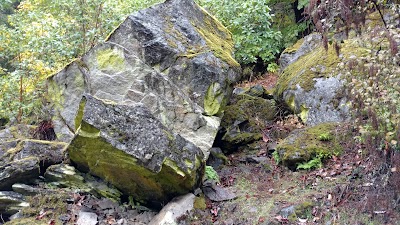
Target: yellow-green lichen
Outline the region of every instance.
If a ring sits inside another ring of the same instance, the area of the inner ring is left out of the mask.
[[[193,24],[197,30],[206,42],[209,48],[213,51],[216,56],[224,61],[233,67],[239,68],[240,64],[232,57],[234,48],[233,40],[232,35],[228,29],[222,25],[219,21],[200,6],[199,6],[204,16],[203,18],[204,24],[203,26]]]
[[[368,54],[368,50],[365,48],[360,46],[360,44],[352,40],[345,40],[341,47],[340,53],[341,57],[339,58],[336,53],[335,48],[330,44],[327,52],[321,45],[309,53],[299,58],[298,60],[291,64],[280,74],[277,87],[275,91],[275,96],[281,96],[285,90],[296,89],[298,85],[306,91],[310,91],[314,86],[315,82],[314,78],[337,76],[340,72],[336,72],[337,66],[341,61],[348,60],[352,55],[359,56],[364,56]]]
[[[304,104],[300,106],[300,111],[299,116],[301,120],[305,123],[306,123],[308,118],[309,109],[310,108],[306,107]]]
[[[125,194],[133,196],[136,201],[156,207],[167,202],[172,198],[178,195],[185,194],[197,184],[197,180],[196,173],[200,166],[193,169],[192,173],[188,174],[183,171],[173,162],[169,160],[165,160],[159,172],[155,172],[148,169],[141,165],[135,157],[117,149],[100,137],[95,137],[92,135],[86,135],[86,133],[92,133],[97,130],[90,125],[82,122],[78,135],[72,142],[68,149],[71,160],[76,163],[81,170],[90,171],[91,174],[102,178],[116,187]]]
[[[226,104],[226,100],[223,91],[222,91],[219,83],[212,83],[209,87],[206,93],[204,100],[204,108],[206,115],[212,116],[217,114],[220,113]]]
[[[76,117],[75,118],[75,127],[74,127],[76,131],[78,129],[81,123],[83,117],[84,109],[86,102],[86,100],[84,99],[82,99],[79,105],[79,106]]]
[[[297,51],[301,46],[304,42],[304,38],[300,39],[292,46],[287,48],[282,52],[285,53],[293,53]]]
[[[125,67],[124,52],[119,49],[116,48],[112,49],[102,49],[97,51],[96,53],[96,57],[97,63],[100,69],[103,70],[109,70],[120,71],[124,69]]]

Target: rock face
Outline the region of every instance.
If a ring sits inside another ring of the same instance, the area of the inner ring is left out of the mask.
[[[96,97],[122,104],[143,103],[150,109],[154,116],[165,125],[205,150],[211,146],[217,128],[219,124],[219,119],[211,116],[217,115],[222,111],[232,89],[232,83],[239,79],[239,64],[231,57],[233,46],[231,36],[228,30],[191,0],[172,0],[141,11],[128,17],[110,36],[105,43],[96,47],[90,51],[81,59],[73,62],[49,80],[53,100],[57,109],[55,113],[58,117],[55,126],[57,136],[63,140],[70,140],[77,128],[75,122],[80,100],[83,93],[89,93]]]
[[[262,139],[262,131],[265,127],[266,123],[274,119],[276,115],[276,105],[274,99],[265,99],[268,97],[265,92],[264,88],[260,85],[256,85],[245,89],[237,88],[233,92],[234,94],[229,104],[226,108],[224,116],[221,123],[221,128],[218,136],[214,144],[214,145],[222,148],[225,152],[232,152],[236,150],[240,147],[258,140]]]
[[[141,104],[131,105],[119,105],[111,104],[87,95],[81,105],[82,114],[80,128],[76,136],[71,143],[68,149],[71,160],[75,162],[79,169],[86,171],[104,179],[114,185],[125,193],[133,197],[138,201],[154,206],[161,206],[161,202],[166,202],[176,195],[182,194],[196,187],[202,176],[203,170],[202,164],[204,156],[201,150],[192,143],[183,138],[178,134],[173,133],[154,117],[148,109]]]
[[[353,52],[345,52],[349,49],[354,50],[355,54],[363,54],[364,50],[357,48],[351,46],[351,43],[346,41],[341,48],[342,53],[338,56],[333,46],[329,46],[328,52],[323,48],[320,41],[320,36],[316,34],[311,34],[283,53],[280,60],[281,66],[284,70],[280,76],[274,94],[275,98],[286,103],[286,104],[294,113],[299,114],[302,121],[308,125],[314,125],[326,122],[339,122],[348,120],[350,117],[349,106],[345,87],[346,81],[340,67],[342,61],[349,61],[352,56]]]
[[[0,143],[0,190],[11,190],[12,185],[19,182],[26,183],[38,177],[40,172],[40,167],[46,167],[50,165],[62,162],[67,144],[60,142],[53,142],[27,139],[25,140],[14,139]]]

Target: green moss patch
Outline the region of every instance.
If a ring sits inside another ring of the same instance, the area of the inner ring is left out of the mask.
[[[234,47],[232,36],[229,30],[225,27],[219,21],[200,6],[197,6],[202,10],[203,14],[204,25],[200,26],[196,25],[198,23],[193,23],[196,29],[205,40],[209,48],[213,51],[216,56],[224,61],[230,65],[230,66],[240,68],[240,64],[232,57],[233,53]]]
[[[293,53],[295,52],[300,48],[304,41],[304,38],[300,39],[292,46],[287,48],[282,52],[285,53]]]
[[[277,83],[277,87],[275,91],[275,96],[281,97],[285,90],[296,89],[297,84],[306,91],[310,91],[314,86],[315,82],[314,78],[337,76],[340,72],[337,67],[340,62],[348,60],[352,55],[359,56],[365,56],[369,51],[365,48],[360,46],[360,44],[351,40],[347,40],[342,44],[340,52],[341,56],[339,58],[337,55],[334,47],[330,44],[327,52],[321,45],[320,47],[301,57],[295,62],[289,65],[280,76]],[[299,42],[291,48],[295,49],[300,44]]]
[[[185,194],[196,185],[198,171],[184,171],[178,168],[173,161],[166,159],[159,172],[156,173],[147,169],[136,159],[132,156],[114,147],[99,136],[100,131],[83,121],[77,137],[72,142],[68,150],[71,160],[76,163],[81,170],[88,171],[92,174],[101,178],[112,184],[119,189],[125,194],[133,197],[138,202],[154,207],[159,207],[173,198],[178,195]],[[196,164],[198,169],[200,166],[200,159],[197,159]]]
[[[303,163],[309,163],[310,169],[319,162],[313,159],[323,160],[332,156],[340,154],[342,151],[342,147],[340,144],[340,138],[343,134],[343,130],[340,123],[323,123],[313,127],[297,130],[290,135],[277,146],[277,150],[280,162],[292,169],[296,168]],[[329,136],[329,139],[321,139],[321,136]]]

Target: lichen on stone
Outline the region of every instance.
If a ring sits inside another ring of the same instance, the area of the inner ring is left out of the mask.
[[[220,84],[215,82],[210,85],[206,93],[204,100],[204,108],[206,115],[212,116],[222,112],[222,110],[226,104],[226,101],[225,96],[223,90],[221,90],[221,88]]]
[[[203,13],[203,18],[205,26],[199,25],[193,22],[193,24],[196,29],[205,40],[209,48],[213,51],[216,56],[224,61],[233,67],[239,68],[240,64],[233,58],[233,54],[234,46],[233,42],[232,35],[228,29],[222,25],[219,21],[200,6],[199,7]],[[214,32],[216,29],[217,33]]]
[[[100,69],[103,70],[109,70],[120,71],[124,69],[125,68],[124,61],[124,52],[121,50],[117,48],[112,48],[114,49],[106,49],[98,50],[96,53],[96,57],[97,63]]]

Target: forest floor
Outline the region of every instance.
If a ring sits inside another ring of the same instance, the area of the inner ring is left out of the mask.
[[[386,152],[378,150],[372,152],[367,150],[366,146],[357,145],[353,143],[343,143],[344,151],[342,155],[328,159],[320,169],[292,171],[276,163],[270,152],[266,151],[268,142],[280,140],[267,140],[259,149],[251,151],[244,150],[228,155],[229,162],[216,170],[220,179],[219,185],[236,194],[236,198],[228,201],[216,202],[206,199],[206,209],[196,209],[187,217],[182,219],[181,224],[201,225],[212,224],[238,225],[265,224],[327,224],[400,224],[400,176],[397,171],[400,164],[400,154],[396,152]],[[260,83],[265,87],[272,87],[277,78],[273,76],[266,76],[255,81],[242,84],[246,86]],[[280,126],[292,126],[299,122],[290,117],[278,122]]]

